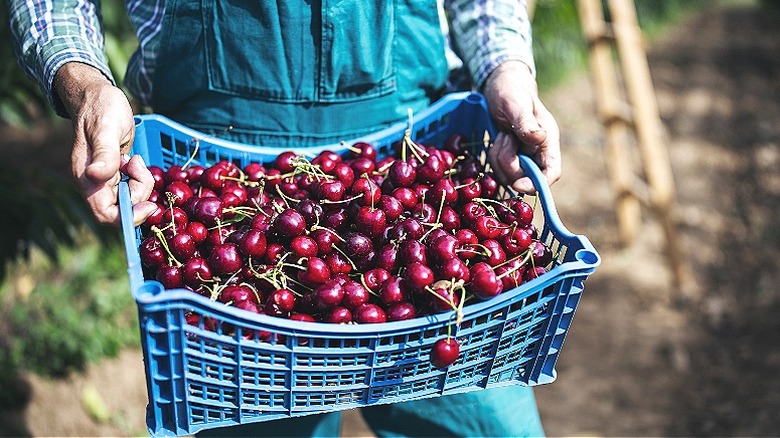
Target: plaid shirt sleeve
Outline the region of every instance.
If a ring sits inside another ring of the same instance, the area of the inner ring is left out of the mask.
[[[526,63],[535,75],[532,47],[531,27],[525,0],[445,0],[444,6],[449,22],[453,48],[467,66],[475,88],[480,89],[489,75],[497,66],[506,61],[517,60]]]
[[[99,6],[91,0],[9,0],[10,25],[15,50],[20,64],[27,74],[37,82],[58,114],[67,117],[65,109],[57,94],[52,89],[53,79],[59,68],[66,63],[75,61],[85,63],[96,67],[114,83],[103,48],[104,44],[99,14]]]

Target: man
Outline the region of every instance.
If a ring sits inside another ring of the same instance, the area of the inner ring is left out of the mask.
[[[440,26],[440,14],[435,0],[358,1],[298,0],[279,2],[252,0],[127,0],[127,9],[141,42],[129,65],[125,85],[143,105],[203,132],[219,132],[232,125],[227,138],[244,143],[284,147],[334,143],[372,132],[405,118],[408,109],[421,110],[443,93],[448,74],[445,37]],[[96,0],[10,0],[11,24],[19,58],[26,71],[37,80],[59,114],[71,118],[74,131],[72,170],[95,217],[102,223],[119,224],[116,187],[121,171],[129,176],[136,225],[156,209],[148,200],[154,181],[139,156],[120,155],[121,148],[132,143],[134,131],[133,113],[125,94],[115,85],[105,59]],[[445,0],[444,5],[453,48],[465,64],[474,87],[486,96],[489,108],[500,129],[488,154],[498,180],[526,193],[533,187],[523,176],[516,155],[519,151],[535,158],[551,185],[561,176],[558,126],[537,96],[529,23],[525,1],[499,0]],[[378,436],[417,435],[511,436],[544,434],[530,388],[512,387],[364,409],[364,415]],[[338,413],[251,425],[251,429],[222,429],[213,433],[283,435],[332,435],[338,433]]]

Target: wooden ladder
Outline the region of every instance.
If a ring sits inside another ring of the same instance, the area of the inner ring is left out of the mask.
[[[676,216],[676,194],[670,160],[664,139],[664,129],[660,117],[645,50],[633,0],[605,0],[611,20],[607,23],[602,0],[576,0],[583,33],[587,42],[597,110],[605,131],[607,170],[615,193],[615,211],[621,244],[628,245],[635,241],[642,223],[641,208],[647,207],[659,221],[665,235],[667,259],[678,298],[695,298],[697,288],[687,259],[681,247]],[[637,144],[644,174],[641,178],[633,167],[629,146],[633,137]],[[529,14],[533,14],[534,0],[528,0]],[[617,64],[621,67],[622,82],[619,78]]]

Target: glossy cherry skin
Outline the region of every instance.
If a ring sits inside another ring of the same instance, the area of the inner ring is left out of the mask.
[[[457,361],[460,351],[460,345],[456,339],[448,337],[436,341],[431,349],[430,356],[431,364],[437,368],[445,368],[451,365]]]

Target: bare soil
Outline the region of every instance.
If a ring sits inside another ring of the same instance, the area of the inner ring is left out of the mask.
[[[648,45],[648,54],[677,189],[679,236],[698,286],[699,296],[679,301],[672,284],[663,234],[653,214],[646,210],[640,237],[627,247],[617,238],[612,189],[607,174],[601,126],[595,115],[590,77],[582,73],[543,97],[563,128],[564,178],[553,187],[558,210],[568,229],[590,237],[604,261],[588,282],[558,364],[558,380],[535,391],[547,433],[551,436],[777,436],[780,432],[780,317],[780,129],[780,13],[754,6],[726,7],[713,5],[684,19]],[[65,436],[124,436],[145,434],[144,411],[147,402],[140,351],[130,350],[64,380],[47,380],[30,374],[26,379],[27,396],[16,409],[0,411],[0,435]],[[368,435],[353,412],[343,430],[347,437]],[[107,416],[100,422],[88,410],[90,396],[104,402]],[[36,141],[49,144],[45,138],[23,140],[34,152]]]

